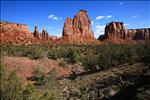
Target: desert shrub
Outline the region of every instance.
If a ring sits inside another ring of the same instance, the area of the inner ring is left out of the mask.
[[[29,46],[29,47],[25,49],[24,56],[26,56],[32,59],[40,59],[44,57],[44,52],[43,48],[35,45],[36,46],[33,45],[31,46]]]
[[[132,47],[127,47],[123,49],[122,52],[120,52],[118,56],[119,56],[118,59],[118,60],[120,63],[121,64],[130,63],[134,63],[136,61],[136,57],[137,57],[135,49]]]
[[[40,100],[57,100],[57,96],[53,93],[46,91],[40,98]]]
[[[34,92],[35,94],[35,86],[32,84],[28,84],[24,90],[23,91],[23,95],[22,96],[23,100],[34,100],[35,97],[36,99]]]
[[[3,43],[2,48],[3,52],[4,51],[6,55],[13,56],[23,56],[24,54],[24,52],[25,46],[21,45],[10,45],[8,44],[4,45]]]
[[[35,71],[33,76],[35,81],[36,81],[35,85],[39,86],[43,86],[50,82],[50,81],[54,81],[58,76],[57,77],[57,73],[55,69],[53,70],[48,73],[46,73],[40,70],[37,70]]]
[[[116,59],[116,54],[118,53],[114,52],[113,48],[115,48],[111,46],[107,46],[103,48],[98,56],[98,62],[97,62],[99,67],[103,69],[109,67],[113,65],[114,66],[118,64],[116,63],[118,63]]]
[[[65,61],[63,59],[60,63],[59,61],[59,66],[64,67],[64,69],[67,65]]]
[[[68,53],[66,49],[63,47],[59,47],[55,48],[51,48],[53,49],[49,50],[48,55],[49,60],[50,59],[54,59],[54,60],[62,58],[66,58],[67,57],[67,53]]]
[[[55,50],[52,50],[48,51],[48,58],[50,59],[54,59],[55,61],[58,57],[58,55],[56,51]]]
[[[150,42],[149,42],[145,44],[141,50],[141,54],[142,62],[143,62],[147,65],[150,65]]]
[[[78,60],[78,54],[76,50],[72,48],[70,48],[68,53],[67,58],[69,63],[76,63]]]
[[[84,57],[86,58],[84,58],[82,63],[85,69],[89,71],[93,71],[97,69],[97,57],[95,55],[89,54]]]
[[[31,45],[27,46],[23,45],[6,45],[8,44],[2,46],[2,48],[3,52],[4,51],[6,55],[12,56],[16,56],[23,57],[23,56],[28,57],[32,59],[39,59],[44,57],[44,51],[43,47],[42,47],[39,45]]]
[[[8,78],[6,75],[1,77],[1,81],[0,94],[2,100],[21,100],[22,99],[23,91],[22,85],[20,81],[20,80],[16,74],[16,71],[12,71],[8,76]]]

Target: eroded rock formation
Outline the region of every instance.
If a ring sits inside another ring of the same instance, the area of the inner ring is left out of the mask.
[[[116,22],[112,21],[112,22],[107,24],[105,28],[105,34],[99,37],[99,40],[113,39],[130,40],[136,40],[134,41],[139,40],[145,40],[150,39],[150,28],[136,29],[125,29],[124,27],[124,23],[122,22]]]
[[[37,26],[36,25],[33,33],[33,34],[36,39],[43,41],[47,41],[49,39],[48,32],[47,31],[43,29],[41,33],[39,31]]]
[[[34,37],[31,31],[29,30],[27,25],[25,24],[12,23],[8,22],[0,22],[0,29],[1,41],[2,43],[6,43],[21,44],[31,44],[31,42],[34,38]]]
[[[80,10],[78,14],[74,16],[74,18],[73,19],[69,18],[67,18],[64,24],[63,31],[63,35],[62,33],[63,38],[68,39],[68,40],[77,42],[78,41],[82,42],[94,39],[94,35],[91,28],[91,22],[89,17],[87,11],[83,10]]]
[[[35,26],[35,29],[33,33],[29,30],[27,25],[26,24],[22,24],[14,23],[6,22],[2,21],[4,22],[0,22],[0,36],[1,34],[0,42],[3,43],[8,43],[16,45],[17,44],[23,44],[28,45],[33,43],[37,43],[37,44],[49,41],[49,39],[48,32],[45,30],[44,30],[40,33],[37,26]]]

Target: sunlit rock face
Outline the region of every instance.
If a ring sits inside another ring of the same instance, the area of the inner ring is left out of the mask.
[[[0,22],[0,28],[1,42],[3,43],[18,44],[31,44],[31,42],[34,38],[34,37],[31,31],[29,30],[27,25],[25,24],[14,23],[8,22],[2,21],[4,22]]]
[[[37,26],[36,25],[33,33],[33,34],[36,39],[43,41],[47,41],[49,38],[48,32],[47,31],[43,29],[44,30],[40,33]]]
[[[44,30],[40,33],[37,26],[35,26],[35,29],[33,33],[31,32],[26,24],[22,24],[9,22],[2,21],[1,23],[0,21],[0,34],[1,36],[0,41],[1,43],[5,43],[8,44],[6,43],[17,45],[22,45],[20,44],[28,45],[34,43],[34,44],[38,43],[37,44],[41,43],[48,42],[50,37],[49,36],[47,31],[45,30]]]
[[[111,21],[113,22],[108,23],[105,28],[105,34],[99,37],[99,40],[103,40],[113,38],[113,39],[117,39],[130,40],[128,39],[133,40],[145,40],[150,39],[150,28],[134,29],[125,29],[124,27],[124,23],[122,22],[117,22]]]
[[[83,40],[80,42],[88,41],[89,39],[89,41],[93,39],[94,39],[94,35],[91,28],[91,23],[90,19],[88,15],[88,12],[84,10],[80,10],[77,15],[75,15],[73,19],[69,18],[67,18],[64,24],[63,31],[62,35],[64,39],[67,39],[71,41],[77,42],[81,40]]]

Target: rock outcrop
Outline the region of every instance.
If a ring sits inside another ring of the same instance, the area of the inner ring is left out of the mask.
[[[91,22],[89,17],[87,11],[83,10],[80,10],[78,14],[74,16],[74,18],[73,19],[69,18],[67,18],[64,24],[63,31],[62,35],[64,39],[74,42],[82,42],[80,43],[85,42],[89,41],[94,40],[94,35],[91,28]]]
[[[113,22],[115,21],[112,22],[107,24],[105,28],[105,34],[100,36],[99,39],[100,40],[104,41],[109,39],[109,41],[115,39],[115,41],[119,40],[123,41],[124,40],[132,41],[145,40],[150,39],[150,28],[136,29],[125,29],[124,24],[123,22]]]
[[[35,38],[40,39],[40,33],[37,26],[35,26],[35,30],[34,30],[33,34]]]
[[[40,33],[37,26],[35,26],[35,29],[33,33],[29,30],[27,25],[26,24],[22,24],[14,23],[6,22],[2,21],[4,22],[0,22],[0,36],[1,34],[0,42],[3,43],[8,43],[16,45],[17,43],[17,45],[20,44],[18,45],[23,44],[28,45],[33,43],[36,44],[42,43],[44,42],[48,42],[50,37],[48,36],[48,32],[45,30],[44,30]]]
[[[35,26],[35,30],[34,30],[33,34],[35,38],[42,41],[46,41],[49,40],[48,32],[47,31],[43,29],[42,33],[40,33],[37,26]]]
[[[47,31],[45,30],[43,30],[41,34],[42,41],[46,41],[49,40],[49,36]]]
[[[1,42],[4,43],[19,44],[31,44],[31,42],[34,38],[34,37],[31,31],[29,30],[27,25],[25,24],[12,23],[8,22],[0,22],[0,28]]]

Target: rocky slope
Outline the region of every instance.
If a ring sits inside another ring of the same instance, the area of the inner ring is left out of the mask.
[[[117,22],[111,21],[113,22],[108,23],[105,28],[105,34],[99,37],[99,41],[100,40],[110,43],[109,42],[115,43],[119,42],[118,43],[128,42],[132,43],[139,40],[146,40],[150,39],[150,28],[136,29],[125,29],[124,24],[123,22]]]

